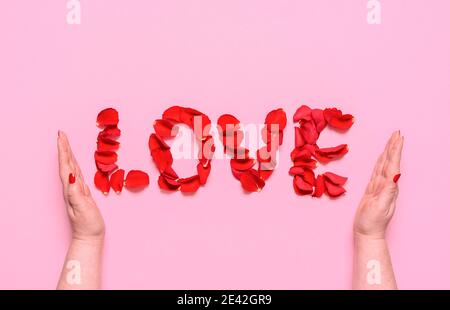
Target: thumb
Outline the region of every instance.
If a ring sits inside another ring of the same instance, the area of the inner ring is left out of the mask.
[[[73,175],[69,176],[70,180],[69,181],[67,194],[69,203],[72,207],[76,207],[77,206],[82,205],[83,198],[84,194],[84,190],[83,183],[79,175]]]

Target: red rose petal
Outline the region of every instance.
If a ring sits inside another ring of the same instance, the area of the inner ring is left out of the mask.
[[[180,184],[176,183],[178,182],[173,182],[173,181],[167,178],[162,175],[160,175],[158,179],[158,184],[160,188],[160,189],[168,191],[176,191],[180,188]]]
[[[335,147],[318,149],[313,154],[316,159],[323,163],[327,163],[331,161],[342,157],[347,153],[348,153],[348,147],[345,143],[341,145]]]
[[[304,173],[300,175],[303,180],[309,184],[313,186],[315,185],[315,176],[314,172],[310,169],[304,169]]]
[[[256,162],[255,159],[250,158],[244,159],[238,159],[234,158],[230,160],[230,162],[231,168],[235,170],[242,171],[247,170],[252,168]]]
[[[211,127],[211,122],[209,118],[209,117],[204,114],[200,114],[202,115],[195,115],[193,118],[193,127],[194,135],[195,135],[197,139],[201,141],[206,139],[209,135],[209,134]]]
[[[293,117],[294,124],[300,121],[310,121],[311,119],[311,112],[312,110],[308,107],[309,106],[303,105],[302,106],[298,108]]]
[[[197,191],[201,185],[199,176],[197,175],[187,178],[180,179],[179,182],[181,184],[180,191],[184,193],[193,193]]]
[[[199,151],[198,157],[201,163],[205,166],[213,159],[215,150],[214,140],[212,136],[209,136],[204,139],[201,144],[201,148]]]
[[[119,129],[115,126],[111,126],[107,127],[99,133],[98,137],[100,138],[98,139],[115,139],[119,138],[121,134],[121,130]]]
[[[240,159],[245,160],[243,159],[248,159],[250,158],[249,154],[250,152],[249,150],[245,148],[239,147],[239,148],[235,150],[232,152],[227,152],[230,153],[234,156],[235,159]]]
[[[260,162],[271,162],[271,161],[276,159],[276,152],[268,150],[267,146],[265,147],[261,147],[257,152],[257,160]]]
[[[97,126],[102,128],[108,126],[115,126],[118,124],[119,120],[118,112],[114,109],[112,108],[108,108],[103,110],[98,114],[97,119]]]
[[[310,184],[306,182],[299,176],[295,176],[293,180],[294,189],[297,194],[300,195],[309,195],[313,193],[313,186]]]
[[[277,137],[278,139],[278,144],[280,147],[283,143],[284,133],[285,132],[281,131],[271,136],[271,139],[269,140],[269,144],[273,143],[272,142],[272,141],[276,141]]]
[[[300,127],[295,127],[295,147],[298,148],[304,146],[306,142],[303,137],[301,133],[301,131]]]
[[[179,177],[172,167],[170,166],[166,168],[162,174],[165,178],[174,180],[178,180],[179,178]]]
[[[274,170],[272,169],[265,169],[265,167],[264,166],[260,164],[258,171],[259,177],[264,181],[268,180],[269,178],[272,174]]]
[[[195,127],[194,126],[194,117],[196,116],[200,116],[203,114],[202,113],[194,109],[190,108],[183,108],[183,106],[180,110],[180,122],[183,123],[191,128]]]
[[[315,190],[313,195],[311,196],[318,198],[320,198],[323,194],[325,190],[325,183],[324,178],[322,175],[318,175],[316,179],[315,186]]]
[[[241,144],[244,138],[244,134],[243,132],[239,130],[234,132],[233,135],[227,135],[223,136],[222,142],[226,148],[227,148],[231,151],[237,149]]]
[[[325,185],[326,193],[331,197],[338,197],[345,193],[346,191],[342,186],[336,185],[330,182],[325,179]]]
[[[327,172],[323,174],[323,175],[327,181],[328,181],[336,185],[340,185],[341,186],[345,184],[348,178],[340,176],[336,174],[329,172]]]
[[[323,111],[324,117],[327,122],[329,122],[334,118],[338,118],[342,116],[342,111],[336,108],[328,108]]]
[[[149,139],[149,145],[150,151],[153,151],[159,149],[166,150],[170,149],[169,145],[168,145],[161,139],[155,134],[151,134],[150,138]]]
[[[243,188],[243,189],[249,192],[259,192],[264,188],[265,184],[264,180],[260,178],[258,173],[256,170],[252,169],[246,171],[241,174],[240,179],[241,184]]]
[[[272,135],[277,133],[274,133],[268,130],[267,125],[266,125],[262,128],[261,133],[262,139],[264,143],[268,144],[271,139]]]
[[[319,147],[315,144],[305,144],[302,148],[302,149],[307,150],[313,155],[318,148]]]
[[[312,158],[312,154],[308,149],[302,148],[295,148],[291,153],[291,159],[293,162],[298,161],[306,161]]]
[[[97,169],[105,174],[108,174],[112,172],[118,168],[119,167],[115,164],[106,164],[106,165],[99,162],[96,162],[96,165]]]
[[[110,183],[111,187],[117,194],[121,193],[124,185],[124,181],[125,171],[122,169],[120,169],[111,175],[110,179]]]
[[[271,171],[275,170],[275,169],[277,165],[277,161],[275,160],[268,162],[260,162],[259,169],[260,170],[267,171]]]
[[[261,130],[261,137],[264,143],[267,144],[269,143],[267,142],[271,140],[271,136],[270,133],[272,133],[268,131],[267,125],[265,125]]]
[[[94,157],[96,162],[106,165],[110,165],[116,163],[117,161],[117,155],[115,152],[111,152],[105,151],[107,152],[102,152],[96,151]]]
[[[313,159],[305,159],[303,160],[298,160],[294,161],[294,166],[298,166],[303,168],[312,169],[318,168],[317,167],[317,161]]]
[[[289,173],[291,175],[302,175],[304,173],[305,169],[305,168],[298,166],[294,166],[290,168]]]
[[[209,165],[211,161],[212,160],[204,159],[200,158],[199,161],[199,163],[205,167]]]
[[[129,171],[126,177],[125,184],[124,182],[125,187],[129,190],[139,190],[144,188],[148,186],[149,184],[149,178],[148,174],[142,171],[136,170],[132,170],[130,171]]]
[[[342,130],[346,130],[352,127],[352,126],[354,122],[354,118],[352,115],[348,114],[344,115],[343,115],[339,118],[332,118],[328,123],[331,127]]]
[[[97,150],[101,152],[109,151],[112,152],[116,151],[119,149],[120,143],[114,140],[110,139],[103,138],[99,138],[97,142]]]
[[[257,159],[260,164],[259,167],[259,171],[271,171],[275,169],[277,165],[277,162],[276,153],[274,150],[270,151],[268,150],[268,146],[260,148],[257,152]]]
[[[278,131],[282,131],[285,129],[287,122],[286,114],[283,109],[277,109],[268,113],[265,120],[265,123],[271,131],[273,131],[274,125],[278,125],[276,129],[277,133]]]
[[[324,115],[323,110],[319,109],[313,109],[311,115],[313,120],[316,127],[317,132],[319,132],[319,133],[323,131],[327,125],[327,121],[325,119]]]
[[[174,179],[167,175],[163,173],[162,175],[161,173],[162,178],[163,176],[167,184],[171,185],[169,186],[176,188],[174,187],[179,187],[181,185],[179,181],[180,179],[181,178]]]
[[[261,132],[263,142],[266,143],[267,147],[269,151],[278,149],[278,146],[282,145],[283,141],[283,137],[284,135],[283,131],[269,131],[265,125]]]
[[[348,129],[352,126],[354,122],[354,118],[352,115],[348,114],[343,115],[341,111],[335,108],[331,109],[325,109],[324,112],[324,116],[329,125],[337,129],[344,130]]]
[[[162,138],[170,138],[175,137],[178,133],[178,127],[173,124],[172,122],[165,120],[156,120],[153,125],[156,135]]]
[[[109,193],[110,189],[110,185],[109,181],[108,176],[100,171],[97,171],[94,177],[94,183],[97,189],[99,189],[102,193],[106,195]]]
[[[236,170],[231,168],[232,173],[234,177],[238,180],[240,180],[240,178],[244,171],[242,171]]]
[[[169,149],[156,149],[150,153],[160,173],[164,172],[165,170],[173,164],[173,158],[171,153]]]
[[[311,121],[307,121],[309,122],[302,122],[301,126],[300,127],[301,134],[306,143],[311,144],[316,144],[317,141],[319,137],[319,135],[315,126],[313,122]]]
[[[162,117],[163,120],[170,121],[177,122],[177,123],[181,121],[180,114],[181,116],[181,111],[183,108],[179,106],[172,106],[164,111]]]
[[[220,134],[223,135],[226,133],[235,131],[239,128],[240,122],[237,118],[232,115],[228,114],[223,114],[225,115],[220,116],[217,122],[218,128]]]
[[[197,166],[197,172],[199,177],[199,181],[201,185],[205,185],[210,174],[211,168],[211,164],[208,164],[205,168],[200,162]]]

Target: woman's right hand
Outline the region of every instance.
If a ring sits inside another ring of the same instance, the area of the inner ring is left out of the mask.
[[[58,134],[59,172],[63,188],[63,193],[68,215],[72,229],[72,238],[75,240],[99,242],[103,240],[105,232],[105,225],[101,214],[92,196],[88,187],[84,181],[82,173],[72,151],[67,137],[61,130]]]

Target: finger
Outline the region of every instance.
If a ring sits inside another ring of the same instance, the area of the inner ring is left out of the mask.
[[[388,151],[388,155],[387,159],[383,168],[383,174],[387,179],[389,175],[389,173],[392,169],[393,159],[395,149],[399,142],[401,137],[400,138],[400,133],[398,137],[396,137],[396,138],[391,145]]]
[[[395,131],[391,136],[386,144],[383,152],[380,156],[375,166],[372,177],[374,178],[378,175],[381,175],[383,170],[384,165],[387,159],[388,153],[391,143],[394,138],[395,135]]]
[[[77,161],[76,160],[75,158],[74,164],[76,172],[78,175],[81,181],[83,181],[84,184],[84,176],[80,167]]]
[[[379,171],[381,171],[383,166],[384,166],[384,161],[386,160],[386,156],[387,150],[385,146],[385,149],[381,155],[379,156],[375,165],[368,185],[366,189],[366,193],[369,193],[374,191],[376,187],[378,176],[380,175]]]
[[[387,176],[387,170],[393,157],[393,150],[395,146],[401,137],[400,132],[401,131],[397,131],[393,133],[393,138],[390,142],[387,154],[387,158],[383,167],[382,175]]]
[[[379,171],[381,171],[383,166],[384,166],[384,162],[386,159],[386,146],[385,149],[382,154],[378,158],[373,170],[369,183],[366,189],[366,193],[370,193],[375,191],[377,186],[379,177],[380,175]]]
[[[377,175],[375,178],[371,179],[367,193],[370,193],[375,195],[379,193],[380,192],[382,188],[382,184],[384,180],[384,177],[380,175]]]
[[[75,182],[71,184],[69,184],[68,191],[67,190],[68,200],[69,204],[73,207],[82,206],[85,198],[84,191],[84,184],[80,179],[75,176]]]
[[[68,139],[66,134],[63,132],[59,132],[58,144],[60,163],[60,174],[61,180],[64,186],[64,191],[67,191],[68,185],[70,190],[73,192],[74,186],[69,186],[69,174],[73,174],[75,176],[76,184],[80,183],[78,187],[77,185],[78,192],[88,195],[89,191],[86,191],[86,186],[84,183],[84,179],[78,164],[75,158]],[[71,196],[73,197],[73,193],[72,194]]]
[[[71,165],[73,168],[76,175],[82,180],[83,180],[82,171],[81,173],[81,168],[80,168],[75,156],[74,155],[72,150],[70,148],[71,158]]]
[[[88,190],[87,186],[84,181],[84,177],[80,167],[78,163],[68,140],[67,136],[65,134],[65,138],[67,142],[69,154],[69,165],[71,168],[77,180],[80,184],[80,188],[82,193],[85,195],[89,195],[90,193],[89,188]]]
[[[83,182],[84,182],[84,176],[76,158],[71,147],[70,148],[70,143],[69,145],[70,154],[71,166],[73,167],[74,171]]]
[[[70,155],[67,138],[66,137],[64,133],[60,131],[59,133],[58,131],[58,144],[57,142],[58,148],[59,172],[63,185],[67,185],[68,183],[68,177],[71,172],[70,165]]]
[[[68,157],[68,164],[71,170],[71,173],[74,173],[79,179],[83,180],[83,176],[80,168],[72,150],[69,140],[66,134],[62,132],[61,137],[62,141],[63,140],[65,145],[66,145]]]
[[[401,159],[404,141],[404,137],[400,137],[392,147],[391,149],[391,153],[388,164],[386,168],[386,175],[390,181],[393,181],[394,176],[400,173],[400,169]]]
[[[73,173],[78,174],[76,170],[77,170],[77,165],[72,149],[68,138],[66,134],[64,134],[63,139],[64,139],[67,146],[68,157],[69,165],[73,172]]]
[[[83,191],[84,189],[84,194],[87,196],[91,196],[91,193],[89,187],[85,184],[87,183],[83,183],[84,185]]]
[[[385,165],[385,163],[387,159],[389,149],[394,138],[396,133],[394,132],[391,136],[386,144],[383,152],[379,157],[374,167],[371,178],[368,185],[366,189],[366,193],[371,193],[376,191],[380,184],[380,178],[382,175],[383,169]]]

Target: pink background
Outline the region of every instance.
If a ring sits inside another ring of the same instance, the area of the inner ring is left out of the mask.
[[[32,1],[4,1],[0,13],[0,87],[2,147],[0,189],[0,288],[53,289],[56,284],[70,236],[57,173],[56,137],[58,128],[66,131],[90,186],[95,172],[93,157],[96,136],[95,117],[100,109],[113,105],[121,112],[122,144],[119,164],[126,169],[143,169],[151,174],[151,186],[144,193],[104,197],[97,191],[93,191],[107,225],[107,238],[104,256],[104,289],[346,289],[351,287],[352,245],[352,224],[354,213],[377,156],[392,130],[401,129],[406,139],[398,208],[389,232],[389,243],[399,286],[406,289],[449,289],[450,266],[449,153],[450,75],[450,2],[446,0],[382,0],[382,25],[374,26],[366,24],[366,0],[301,0],[153,1],[82,0],[82,25],[67,26],[65,1],[48,0]],[[304,103],[320,108],[336,105],[357,118],[355,126],[344,135],[326,131],[319,142],[324,147],[348,142],[351,151],[345,158],[324,168],[350,177],[345,197],[332,202],[327,198],[316,200],[295,196],[291,184],[289,155],[294,143],[292,123],[288,126],[279,167],[261,194],[245,195],[231,175],[228,161],[215,161],[209,183],[193,197],[161,193],[156,183],[157,173],[148,153],[147,142],[154,121],[167,107],[176,104],[198,108],[215,120],[223,113],[234,113],[244,122],[262,122],[266,113],[274,108],[283,107],[290,118],[297,107]]]

